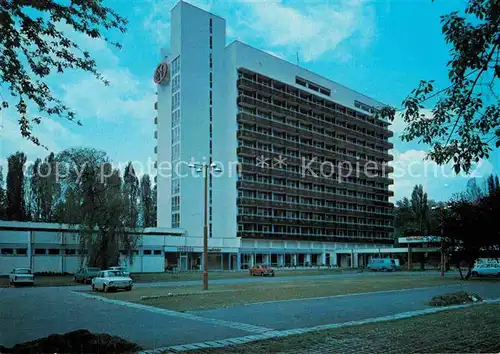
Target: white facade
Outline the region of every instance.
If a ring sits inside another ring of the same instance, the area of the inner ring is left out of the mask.
[[[181,1],[171,11],[170,53],[165,57],[171,71],[169,82],[158,85],[157,108],[158,112],[157,138],[158,156],[158,203],[157,220],[160,227],[180,227],[186,230],[185,238],[194,246],[201,247],[203,232],[203,178],[187,167],[188,162],[215,162],[224,170],[220,176],[212,178],[209,188],[209,216],[210,230],[209,247],[220,248],[222,252],[237,252],[251,255],[253,250],[268,253],[293,250],[307,255],[321,253],[320,264],[326,264],[326,254],[334,254],[336,249],[348,249],[369,247],[362,244],[326,242],[255,240],[237,238],[237,121],[237,68],[244,68],[276,79],[287,84],[295,85],[297,75],[331,90],[332,100],[356,111],[364,112],[353,104],[357,100],[371,106],[380,106],[381,103],[293,64],[237,41],[226,46],[225,20],[189,4]],[[176,174],[176,164],[180,161],[179,193],[173,193],[172,175]],[[176,110],[180,110],[179,129],[173,128],[174,123]],[[387,248],[387,245],[371,243],[370,248]],[[179,134],[179,143],[172,141],[173,134]],[[168,173],[162,166],[171,166],[173,174]],[[172,151],[175,144],[179,145],[180,152]],[[180,99],[178,106],[175,96],[178,90]],[[330,264],[336,264],[336,257],[331,257]]]
[[[10,222],[0,221],[0,275],[9,274],[15,267],[26,267],[31,268],[33,272],[73,273],[82,265],[83,259],[80,254],[78,228],[74,226],[48,223],[20,222]],[[127,266],[131,272],[165,272],[165,252],[177,252],[178,247],[184,246],[186,238],[180,237],[184,231],[155,228],[147,228],[142,231],[135,251],[132,264],[128,263],[126,259],[122,257],[121,264]]]

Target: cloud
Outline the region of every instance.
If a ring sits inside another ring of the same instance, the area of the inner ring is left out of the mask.
[[[74,109],[78,116],[84,119],[90,117],[110,121],[130,118],[140,120],[152,119],[154,112],[153,104],[155,100],[154,85],[142,84],[127,68],[120,67],[110,70],[104,70],[103,73],[110,81],[110,86],[106,86],[92,77],[88,77],[80,81],[74,81],[61,85],[63,92],[63,98],[64,102]]]
[[[349,60],[351,51],[365,48],[371,44],[375,35],[375,12],[373,7],[363,0],[342,0],[338,3],[326,2],[303,3],[298,2],[286,3],[274,0],[268,1],[250,1],[218,2],[206,0],[197,0],[190,3],[205,10],[210,11],[226,19],[227,37],[252,44],[279,57],[286,57],[295,59],[297,51],[300,55],[300,60],[307,62],[317,59],[328,52],[332,54],[334,58],[343,61]],[[150,34],[154,41],[160,45],[166,45],[169,40],[168,35],[170,31],[170,11],[177,1],[149,0],[149,11],[145,16],[144,27]],[[335,54],[342,48],[341,53]],[[352,43],[345,43],[352,39]]]
[[[423,150],[408,150],[403,152],[393,151],[394,160],[391,164],[394,168],[391,178],[395,179],[393,189],[395,193],[394,198],[396,200],[410,196],[413,188],[417,184],[422,184],[424,188],[429,194],[429,198],[442,200],[450,198],[452,194],[461,191],[467,181],[471,178],[484,178],[494,171],[493,165],[487,160],[480,160],[468,174],[462,173],[458,175],[454,174],[452,163],[442,165],[438,165],[433,161],[427,159],[427,152]]]
[[[17,120],[17,113],[13,110],[3,111],[3,119],[1,123],[0,133],[1,139],[0,145],[1,157],[5,158],[17,151],[21,151],[25,153],[30,161],[34,161],[38,157],[42,158],[46,156],[51,152],[57,153],[70,145],[77,145],[83,143],[83,136],[73,133],[54,118],[46,117],[42,118],[41,124],[33,127],[33,133],[41,142],[47,149],[41,146],[37,146],[28,140],[21,137]]]
[[[332,52],[348,39],[356,39],[361,47],[365,47],[369,45],[373,37],[374,31],[375,15],[374,10],[363,1],[353,0],[343,0],[339,4],[325,3],[317,3],[308,6],[294,7],[290,4],[276,1],[266,2],[250,2],[242,4],[246,11],[241,11],[239,16],[228,19],[233,33],[237,33],[241,40],[255,43],[256,39],[265,45],[265,49],[283,51],[290,55],[298,51],[302,60],[308,62],[316,59],[328,52]]]

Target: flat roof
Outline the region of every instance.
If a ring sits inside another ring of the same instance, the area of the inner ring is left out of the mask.
[[[30,231],[60,231],[76,232],[80,229],[78,224],[62,224],[56,223],[34,222],[10,221],[0,221],[0,230]],[[185,230],[176,228],[152,227],[145,228],[138,228],[134,230],[131,230],[131,233],[135,233],[147,235],[167,236],[176,235],[180,236],[185,234]]]

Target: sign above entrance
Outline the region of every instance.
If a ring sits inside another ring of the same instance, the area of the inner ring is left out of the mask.
[[[177,252],[193,252],[194,250],[195,249],[191,246],[178,246],[177,248]]]
[[[217,252],[221,252],[221,248],[210,248],[209,247],[208,252],[215,252],[213,253]]]
[[[401,243],[431,243],[440,242],[440,237],[438,236],[411,236],[409,237],[402,237],[398,238],[398,242]]]

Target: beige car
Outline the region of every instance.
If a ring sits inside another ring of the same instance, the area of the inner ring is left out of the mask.
[[[95,291],[104,291],[102,292],[115,291],[121,289],[128,291],[132,290],[133,283],[132,279],[127,275],[119,271],[113,270],[107,270],[98,272],[97,276],[92,279],[92,290]]]
[[[9,275],[9,283],[14,286],[19,284],[23,284],[34,285],[34,276],[32,273],[31,269],[27,268],[15,268]]]

